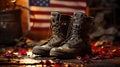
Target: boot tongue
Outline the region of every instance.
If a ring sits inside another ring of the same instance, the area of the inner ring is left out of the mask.
[[[55,11],[56,12],[51,12],[51,20],[52,24],[51,22],[53,34],[58,34],[59,33],[60,23],[61,14],[60,13]]]
[[[78,36],[80,33],[80,25],[74,25],[73,28],[72,32],[73,36]]]
[[[75,13],[74,14],[73,19],[73,23],[72,30],[73,28],[72,32],[73,36],[77,36],[76,35],[78,36],[80,34],[81,24],[83,23],[84,13],[77,12]]]

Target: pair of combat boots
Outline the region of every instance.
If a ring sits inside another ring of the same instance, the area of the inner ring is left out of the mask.
[[[91,53],[91,47],[90,43],[89,34],[91,27],[92,23],[92,19],[91,17],[87,17],[84,13],[80,12],[74,12],[74,15],[72,17],[68,15],[62,14],[58,12],[51,12],[51,23],[53,35],[51,36],[50,40],[46,42],[43,44],[33,47],[33,54],[44,56],[53,56],[59,58],[75,58],[77,56],[85,56],[86,54],[90,55]]]

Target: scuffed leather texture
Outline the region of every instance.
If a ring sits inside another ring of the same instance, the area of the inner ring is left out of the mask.
[[[86,25],[86,28],[85,26],[85,22],[86,24],[90,23],[91,22],[86,23],[86,22],[83,21],[86,16],[84,13],[79,12],[75,12],[72,18],[72,28],[71,33],[72,33],[69,38],[65,40],[65,42],[61,45],[63,46],[52,48],[50,52],[50,55],[53,56],[60,58],[66,58],[70,57],[71,58],[78,56],[85,56],[87,54],[91,54],[91,49],[89,41],[89,36],[86,34],[90,33],[88,32],[87,33],[83,30],[86,30],[86,29],[88,25]],[[89,31],[89,28],[88,30]]]
[[[35,46],[33,49],[33,54],[41,55],[48,56],[49,56],[49,54],[50,50],[54,47],[59,47],[61,42],[62,42],[67,38],[68,34],[67,35],[68,31],[69,27],[68,29],[71,19],[71,17],[67,15],[64,15],[58,12],[51,12],[51,25],[53,34],[48,42],[47,42],[41,46]]]

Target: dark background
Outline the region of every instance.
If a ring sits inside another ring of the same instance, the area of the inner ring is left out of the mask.
[[[87,0],[87,6],[90,8],[97,8],[95,9],[102,8],[110,8],[114,9],[114,14],[110,14],[109,16],[114,15],[114,20],[115,22],[114,23],[119,29],[120,27],[119,28],[120,22],[120,18],[119,20],[120,16],[120,4],[119,0]],[[101,11],[105,11],[103,10],[105,9],[101,10]]]

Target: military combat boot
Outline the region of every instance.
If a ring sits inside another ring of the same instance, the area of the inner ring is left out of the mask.
[[[60,58],[75,58],[77,56],[85,56],[87,54],[91,54],[91,47],[89,41],[90,43],[89,38],[89,37],[88,33],[90,28],[91,22],[90,24],[91,18],[87,17],[86,16],[84,13],[78,12],[74,12],[74,14],[72,18],[73,18],[72,21],[72,28],[71,33],[72,33],[70,37],[65,40],[65,41],[60,44],[63,46],[52,48],[50,52],[50,56],[54,56]]]
[[[51,12],[51,25],[53,34],[52,35],[50,39],[46,42],[44,44],[33,47],[33,52],[32,50],[33,54],[44,56],[49,56],[49,54],[50,50],[54,47],[58,47],[60,43],[64,41],[66,39],[68,30],[69,28],[68,29],[69,25],[69,24],[71,20],[71,16],[65,15],[55,11],[56,12]]]

